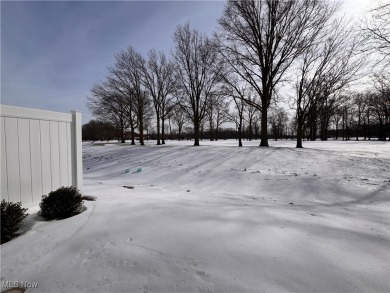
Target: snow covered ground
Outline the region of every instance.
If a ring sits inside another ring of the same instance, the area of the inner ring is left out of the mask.
[[[292,141],[270,141],[270,148],[258,148],[259,141],[245,142],[243,148],[236,147],[237,141],[202,142],[203,146],[193,147],[191,141],[169,142],[163,146],[156,146],[150,141],[146,147],[114,144],[84,144],[84,194],[96,196],[98,201],[85,203],[86,211],[67,220],[44,222],[35,214],[37,208],[28,210],[31,214],[25,226],[25,234],[1,246],[2,266],[1,283],[8,281],[36,282],[39,287],[28,292],[390,292],[390,142],[304,142],[305,149],[295,149]]]

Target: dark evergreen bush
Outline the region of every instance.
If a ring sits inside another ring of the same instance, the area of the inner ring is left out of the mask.
[[[75,187],[62,187],[58,189],[49,193],[48,196],[43,196],[40,205],[40,210],[38,214],[44,218],[48,220],[57,219],[62,219],[70,217],[75,215],[81,212],[83,205],[83,201],[82,196],[79,192]]]
[[[7,202],[3,199],[1,202],[1,244],[7,242],[18,235],[17,233],[23,220],[29,215],[26,213],[27,209],[22,207],[20,202],[16,203],[11,202]]]

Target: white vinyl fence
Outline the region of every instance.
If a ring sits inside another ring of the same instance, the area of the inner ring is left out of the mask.
[[[30,205],[40,202],[42,196],[62,186],[74,186],[81,191],[83,183],[82,170],[82,152],[81,113],[74,111],[70,114],[1,105],[0,117],[1,155],[1,199],[14,202],[20,202],[24,205]]]

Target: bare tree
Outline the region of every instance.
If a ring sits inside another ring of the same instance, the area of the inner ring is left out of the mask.
[[[162,109],[162,113],[161,117],[162,131],[161,136],[162,144],[165,144],[165,122],[167,118],[168,120],[172,112],[178,105],[177,104],[177,100],[176,102],[172,99],[171,98],[166,100],[166,103],[163,104]]]
[[[245,81],[251,85],[259,96],[259,100],[252,104],[261,111],[261,141],[260,146],[268,146],[267,126],[268,120],[268,109],[274,97],[276,86],[282,81],[287,71],[302,52],[307,48],[329,18],[331,13],[335,9],[335,5],[329,5],[326,1],[296,0],[285,1],[279,0],[273,0],[239,1],[229,0],[225,8],[223,16],[218,20],[222,30],[219,38],[222,49],[221,51],[226,60]]]
[[[144,61],[141,55],[135,51],[132,47],[128,47],[128,48],[115,55],[116,62],[114,66],[109,68],[109,69],[117,88],[120,88],[131,95],[134,106],[134,112],[136,113],[140,138],[140,144],[144,146],[144,120],[146,111],[150,104],[148,93],[143,86],[142,81],[143,67]]]
[[[229,101],[226,100],[226,96],[221,92],[215,94],[210,97],[206,113],[209,121],[210,135],[210,141],[218,140],[218,135],[219,127],[224,123],[228,121],[228,116],[230,105]]]
[[[292,118],[288,124],[289,136],[290,136],[292,140],[295,135],[296,137],[296,131],[297,127],[296,126],[296,117],[292,117]]]
[[[196,30],[192,30],[188,23],[183,26],[179,24],[174,34],[174,39],[176,46],[173,55],[176,61],[177,70],[178,92],[176,96],[179,97],[179,104],[191,119],[194,127],[195,140],[194,145],[198,147],[200,138],[200,129],[207,110],[207,104],[216,89],[216,85],[220,82],[220,73],[222,68],[218,57],[214,42],[207,37]]]
[[[247,100],[250,101],[246,106],[245,108],[246,116],[246,121],[248,124],[248,140],[252,141],[253,127],[255,123],[257,123],[260,117],[260,116],[255,114],[259,113],[258,109],[252,105],[255,103],[256,97],[254,97],[254,93],[252,92],[250,92],[247,96]]]
[[[338,137],[338,131],[341,124],[341,119],[342,117],[338,108],[337,108],[335,112],[332,116],[331,119],[331,120],[333,124],[335,129],[335,138],[337,141]]]
[[[272,109],[269,116],[269,120],[272,132],[273,137],[275,141],[282,138],[283,134],[288,122],[288,118],[287,113],[283,108],[277,107]]]
[[[308,122],[312,126],[316,126],[318,112],[319,108],[329,101],[329,97],[341,90],[349,83],[357,77],[357,73],[361,68],[364,61],[360,58],[356,57],[358,42],[353,33],[352,29],[346,28],[346,24],[341,20],[333,20],[332,25],[325,30],[313,40],[312,45],[305,50],[300,58],[300,63],[295,86],[297,95],[293,98],[296,106],[297,134],[297,148],[302,148],[303,128],[304,124]],[[326,119],[326,126],[329,123],[330,115]],[[316,128],[310,128],[316,136]]]
[[[156,116],[157,130],[157,145],[161,145],[160,136],[161,138],[160,131],[161,129],[160,124],[161,121],[163,126],[167,110],[171,109],[170,105],[173,99],[172,93],[174,92],[175,83],[174,76],[174,63],[168,60],[163,52],[157,53],[154,49],[149,52],[148,57],[149,57],[148,61],[144,63],[142,67],[143,71],[143,83],[148,90],[153,100],[153,103]],[[162,143],[165,143],[163,139]]]
[[[376,6],[375,8],[371,9],[367,15],[362,21],[360,26],[362,30],[364,37],[364,42],[365,44],[364,49],[374,52],[378,53],[381,57],[377,64],[382,63],[385,67],[390,65],[390,3],[385,3],[383,2]]]
[[[125,143],[125,132],[129,125],[128,113],[129,113],[129,98],[119,91],[116,90],[108,80],[104,82],[95,83],[91,90],[92,97],[88,97],[88,107],[94,116],[104,121],[110,122],[115,128],[119,130],[119,135],[121,143]]]
[[[186,119],[187,118],[185,113],[182,109],[181,107],[175,107],[171,115],[171,118],[174,123],[178,129],[178,140],[181,140],[181,136],[184,125],[185,125]]]
[[[368,94],[366,93],[357,93],[353,94],[353,102],[355,118],[356,142],[357,141],[359,140],[359,133],[361,125],[363,121],[364,113],[366,112],[366,108],[368,105]]]
[[[365,141],[368,137],[368,140],[371,140],[371,108],[369,102],[370,101],[367,101],[367,105],[363,114],[362,119],[364,135],[364,139]]]
[[[331,119],[335,114],[339,106],[343,101],[343,97],[340,92],[336,92],[336,93],[326,96],[324,96],[321,100],[319,104],[318,114],[318,118],[320,123],[320,139],[324,141],[328,139],[328,129],[330,125],[331,121]]]
[[[386,99],[386,97],[377,92],[378,93],[373,93],[370,97],[370,106],[379,124],[379,128],[378,139],[384,141],[386,140],[386,125],[388,124],[389,116],[389,110],[390,104]]]
[[[215,133],[215,139],[218,140],[219,138],[219,130],[221,125],[229,121],[230,101],[225,98],[227,97],[224,97],[220,104],[217,105],[217,108],[215,108],[216,113],[215,117],[216,115],[215,126],[216,124]]]
[[[350,95],[344,95],[343,98],[342,103],[340,103],[340,108],[339,106],[340,113],[342,116],[342,133],[343,141],[347,141],[350,140],[351,134],[351,129],[353,125],[354,110],[353,109],[353,101]]]
[[[238,139],[239,147],[243,146],[242,142],[243,134],[243,126],[245,111],[247,104],[245,101],[250,93],[249,87],[247,83],[241,81],[240,76],[233,71],[225,68],[224,74],[222,76],[224,83],[222,89],[225,95],[231,97],[234,103],[235,107],[235,112],[229,112],[228,116],[230,121],[235,123],[236,128],[238,133]]]
[[[106,85],[111,91],[116,92],[118,96],[122,97],[122,98],[126,106],[125,109],[125,113],[128,123],[128,127],[130,127],[131,135],[131,144],[135,146],[135,130],[138,126],[137,114],[135,110],[136,108],[136,103],[132,89],[129,87],[123,87],[122,80],[113,74],[108,75]],[[108,68],[112,72],[113,69]]]
[[[234,111],[230,112],[228,116],[230,121],[234,123],[235,124],[238,135],[238,146],[241,147],[243,146],[242,142],[243,136],[243,129],[244,113],[245,103],[243,100],[236,97],[234,98],[233,96],[233,100],[234,102],[236,107]]]
[[[383,73],[374,75],[374,87],[382,98],[382,105],[384,116],[387,132],[390,141],[390,73],[384,71]]]

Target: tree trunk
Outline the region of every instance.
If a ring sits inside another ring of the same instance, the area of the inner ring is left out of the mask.
[[[142,145],[143,147],[144,143],[144,136],[143,132],[144,130],[143,119],[144,118],[140,117],[139,122],[139,130],[140,134],[139,132],[140,138],[140,145]]]
[[[162,143],[164,146],[165,142],[165,117],[163,113],[161,120],[162,126],[161,124],[162,130],[161,134],[162,136]]]
[[[387,130],[386,128],[387,134],[389,137],[389,141],[390,139],[390,119],[389,110],[386,109],[385,114],[385,123],[387,126]],[[384,135],[384,140],[386,140],[386,132]]]
[[[265,103],[263,103],[262,113],[261,118],[261,131],[260,136],[261,140],[260,145],[262,147],[268,147],[268,140],[267,125],[268,121],[267,120],[267,108]]]
[[[168,136],[170,136],[169,138],[172,142],[173,136],[171,124],[171,119],[170,118],[168,119],[169,127],[170,135]]]
[[[243,146],[242,141],[242,122],[243,118],[241,116],[239,119],[238,131],[238,135],[239,145],[237,146],[241,147]]]
[[[252,126],[253,120],[252,122],[253,118],[251,117],[250,116],[249,123],[249,135],[248,137],[250,142],[252,139]]]
[[[365,121],[364,122],[363,126],[364,136],[364,140],[368,139],[367,138],[367,125]]]
[[[213,125],[211,118],[209,122],[210,130],[210,141],[214,141],[213,132],[214,131],[213,126]]]
[[[368,140],[371,140],[371,134],[370,119],[370,114],[368,110],[367,115],[367,126]]]
[[[160,137],[160,116],[156,108],[157,115],[156,113],[157,123],[157,145],[160,145],[161,144]]]
[[[302,122],[300,122],[297,118],[297,141],[296,148],[303,148],[302,142],[303,134],[303,127]]]
[[[125,143],[125,136],[124,132],[125,132],[123,119],[120,119],[120,133],[121,143]]]
[[[356,140],[357,142],[359,140],[358,136],[359,137],[360,123],[361,123],[360,120],[360,116],[359,118],[356,131]]]
[[[273,128],[273,137],[276,142],[278,139],[278,128],[275,126],[271,127]]]
[[[384,130],[384,125],[383,120],[380,116],[379,121],[379,131],[378,140],[383,141],[387,140],[386,139],[385,133]]]
[[[199,145],[200,138],[200,134],[199,127],[200,129],[199,121],[198,117],[195,117],[194,122],[194,137],[195,141],[194,142],[194,146],[199,146],[200,144]]]
[[[311,127],[310,130],[310,137],[311,135],[310,140],[312,141],[316,141],[317,137],[317,125],[316,121],[312,121]]]
[[[178,123],[178,140],[180,141],[181,140],[181,136],[183,125],[184,124]]]
[[[327,141],[327,123],[326,118],[324,118],[321,120],[320,131],[320,137],[321,141]]]
[[[125,143],[125,122],[124,124],[123,119],[121,116],[119,119],[119,133],[121,141],[121,143]]]
[[[135,145],[135,130],[133,124],[131,126],[131,141],[132,139],[131,145]]]

